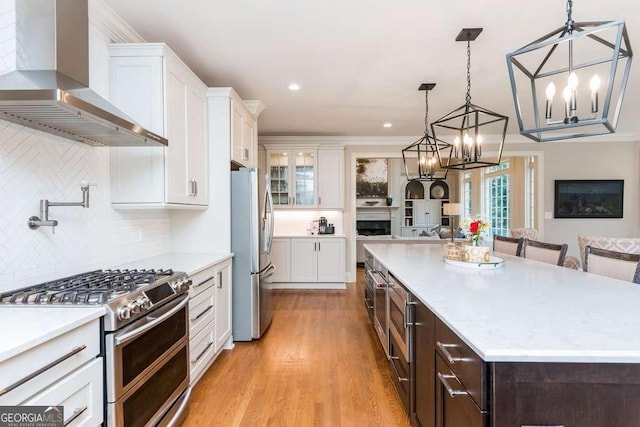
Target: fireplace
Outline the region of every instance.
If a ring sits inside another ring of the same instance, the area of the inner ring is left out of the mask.
[[[358,235],[370,236],[375,235],[391,235],[391,220],[358,220],[356,224],[357,232]]]

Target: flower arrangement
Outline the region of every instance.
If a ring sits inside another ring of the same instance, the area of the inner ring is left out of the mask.
[[[492,225],[490,223],[481,219],[478,215],[474,218],[466,218],[462,221],[461,226],[466,236],[471,238],[473,245],[477,245],[479,239],[484,231]]]

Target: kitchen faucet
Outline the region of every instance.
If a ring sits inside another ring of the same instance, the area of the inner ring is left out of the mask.
[[[85,208],[89,208],[89,186],[96,186],[96,184],[92,184],[85,181],[81,181],[82,198],[82,202],[51,202],[47,199],[40,199],[40,217],[36,216],[29,217],[28,224],[30,229],[35,230],[42,226],[51,226],[53,234],[55,234],[55,228],[58,224],[58,220],[48,218],[49,212],[49,207],[73,206],[77,206]]]

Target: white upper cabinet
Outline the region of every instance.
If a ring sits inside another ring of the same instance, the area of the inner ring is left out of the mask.
[[[229,147],[231,162],[240,167],[256,167],[257,161],[257,118],[264,108],[260,101],[243,101],[233,89],[228,87],[210,88],[207,93],[208,99],[216,105],[215,110],[219,110],[218,119],[212,125],[217,127],[214,131],[216,135],[216,144],[223,144]]]
[[[168,139],[169,147],[111,147],[111,200],[114,207],[153,207],[157,208],[199,206],[206,206],[208,202],[206,124],[206,86],[199,79],[164,43],[145,43],[141,44],[115,44],[110,46],[110,101],[135,121]]]
[[[344,149],[318,149],[318,208],[327,209],[344,209]]]
[[[329,149],[314,147],[302,147],[278,146],[274,144],[267,147],[267,168],[270,180],[274,204],[275,208],[301,208],[344,209],[344,148]]]

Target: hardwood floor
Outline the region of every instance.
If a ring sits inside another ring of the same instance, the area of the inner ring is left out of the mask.
[[[233,350],[223,352],[195,387],[192,395],[189,414],[183,425],[187,427],[202,426],[409,426],[410,422],[402,406],[391,379],[386,359],[369,322],[363,301],[363,272],[358,271],[358,283],[349,283],[346,290],[279,290],[274,293],[274,316],[270,328],[261,340],[251,343],[237,343]]]

